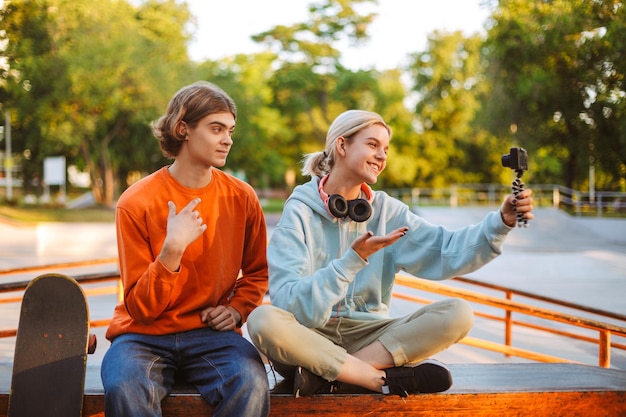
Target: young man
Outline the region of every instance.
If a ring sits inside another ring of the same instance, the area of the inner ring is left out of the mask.
[[[157,171],[128,188],[120,197],[116,210],[116,222],[120,268],[124,289],[124,300],[116,308],[106,336],[112,342],[102,362],[102,379],[105,392],[105,412],[106,416],[161,416],[161,399],[170,393],[176,376],[197,388],[204,399],[215,408],[214,416],[265,416],[269,414],[269,389],[265,368],[256,349],[241,334],[241,327],[250,312],[261,303],[267,290],[266,227],[263,212],[253,189],[247,184],[217,169],[223,166],[233,143],[232,136],[235,127],[236,105],[223,90],[209,83],[197,82],[178,91],[169,103],[166,114],[153,124],[153,131],[165,156],[175,159],[172,164]]]

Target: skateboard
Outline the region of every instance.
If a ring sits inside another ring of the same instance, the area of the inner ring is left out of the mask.
[[[11,387],[8,410],[8,417],[59,416],[68,417],[75,416],[79,417],[82,413],[87,354],[95,351],[95,335],[89,335],[89,313],[85,295],[81,287],[73,278],[59,274],[44,274],[32,280],[26,288],[22,302],[16,340]]]

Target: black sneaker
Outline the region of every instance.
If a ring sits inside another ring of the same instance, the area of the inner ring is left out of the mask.
[[[433,359],[429,359],[423,361],[412,367],[397,367],[386,369],[386,373],[385,382],[383,386],[383,394],[396,394],[402,397],[406,397],[410,394],[425,393],[432,393],[445,391],[451,387],[452,383],[452,378],[449,369],[442,363]]]
[[[334,382],[330,382],[319,376],[314,374],[306,369],[301,367],[296,367],[293,389],[294,396],[298,398],[301,396],[310,396],[316,394],[332,393],[338,385]]]
[[[270,364],[272,372],[274,375],[275,386],[271,389],[271,393],[276,394],[289,394],[293,393],[294,382],[295,376],[296,366],[292,366],[286,365],[276,362],[271,362]],[[277,378],[276,373],[280,375]]]

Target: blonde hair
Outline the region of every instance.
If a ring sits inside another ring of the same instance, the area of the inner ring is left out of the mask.
[[[335,142],[340,137],[344,137],[349,144],[352,140],[352,137],[360,131],[373,125],[378,124],[386,128],[391,138],[392,130],[378,113],[362,110],[348,110],[339,115],[332,123],[328,130],[326,138],[325,150],[306,154],[303,159],[303,167],[301,171],[303,175],[322,177],[331,171],[335,163]]]

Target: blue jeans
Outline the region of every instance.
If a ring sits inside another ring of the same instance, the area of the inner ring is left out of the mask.
[[[261,359],[255,347],[236,332],[217,332],[207,327],[186,332],[168,335],[156,335],[125,334],[115,338],[104,356],[101,369],[101,375],[105,393],[105,415],[109,417],[122,416],[126,417],[161,416],[161,401],[171,392],[175,376],[196,387],[203,398],[214,407],[214,416],[227,416],[256,417],[269,415],[270,404],[268,379]]]

